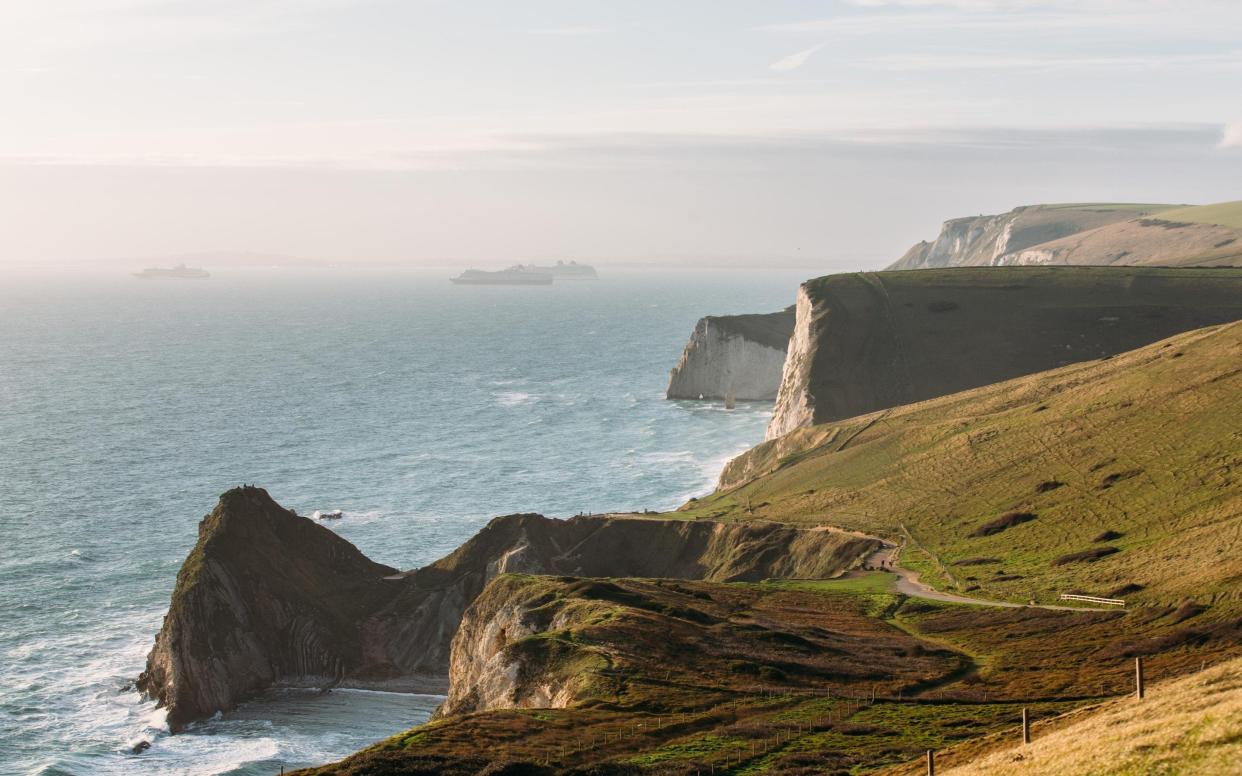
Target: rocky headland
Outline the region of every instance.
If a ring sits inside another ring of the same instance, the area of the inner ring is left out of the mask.
[[[671,371],[666,395],[667,399],[699,399],[774,400],[778,392],[788,344],[795,322],[794,308],[790,308],[776,313],[705,317],[699,320],[677,364]]]
[[[376,687],[444,692],[449,686],[450,650],[463,614],[491,579],[505,573],[750,581],[772,578],[826,578],[848,569],[875,547],[874,541],[841,532],[758,524],[594,516],[557,520],[529,513],[496,518],[454,553],[426,567],[404,573],[372,561],[331,530],[281,507],[262,488],[246,487],[227,492],[200,525],[198,542],[180,571],[169,611],[137,686],[167,709],[169,727],[175,730],[279,685]]]

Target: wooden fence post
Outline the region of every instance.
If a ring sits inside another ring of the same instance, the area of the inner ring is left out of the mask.
[[[927,776],[935,776],[935,758],[934,751],[929,748],[926,752],[927,772]]]
[[[1142,657],[1140,656],[1135,658],[1136,699],[1140,700],[1144,698],[1144,677]]]
[[[1031,744],[1031,739],[1029,719],[1028,708],[1023,706],[1022,713],[1022,724],[1023,744]]]

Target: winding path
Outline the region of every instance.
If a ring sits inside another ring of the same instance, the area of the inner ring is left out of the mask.
[[[886,542],[878,537],[869,537],[882,542],[882,546],[865,558],[863,565],[892,572],[896,576],[894,587],[897,592],[912,597],[944,602],[1004,608],[1035,608],[1065,611],[1115,611],[1117,610],[1091,607],[1039,604],[1025,604],[987,599],[973,598],[939,591],[921,582],[919,573],[904,568],[899,565],[899,558],[902,547]],[[845,574],[845,578],[869,573],[859,569],[855,569]]]

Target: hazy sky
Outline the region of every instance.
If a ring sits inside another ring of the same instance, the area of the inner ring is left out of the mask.
[[[630,260],[782,259],[834,267],[874,266],[890,261],[946,218],[1039,201],[1121,200],[1195,202],[1242,198],[1242,3],[1237,0],[660,0],[457,0],[0,0],[0,263],[32,263],[236,249],[342,260],[498,262],[549,257]]]

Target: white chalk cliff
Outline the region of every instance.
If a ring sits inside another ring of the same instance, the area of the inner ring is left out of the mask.
[[[725,399],[731,396],[738,400],[774,400],[779,390],[786,349],[794,319],[792,309],[776,313],[729,316],[711,316],[700,319],[677,365],[672,369],[666,396],[670,399]]]

